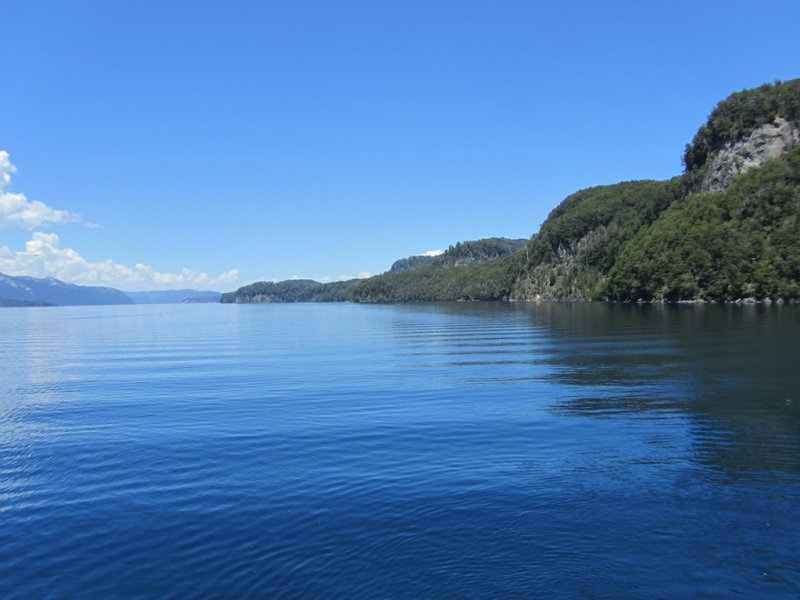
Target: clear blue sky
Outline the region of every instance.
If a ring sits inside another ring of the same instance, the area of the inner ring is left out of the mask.
[[[7,152],[0,226],[0,269],[132,289],[210,287],[227,291],[254,279],[321,278],[383,272],[397,258],[488,236],[529,237],[564,196],[583,187],[631,179],[667,178],[680,173],[682,150],[717,102],[736,90],[800,76],[800,2],[679,1],[567,2],[436,0],[234,1],[0,0],[3,54],[0,150]]]

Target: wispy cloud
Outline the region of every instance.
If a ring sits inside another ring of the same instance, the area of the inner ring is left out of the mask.
[[[9,152],[5,151],[0,151],[0,191],[10,183],[12,175],[17,171],[16,167],[10,162]]]
[[[429,250],[418,255],[419,256],[433,257],[438,256],[444,254],[444,250],[435,249],[437,250]]]
[[[346,281],[354,279],[363,279],[372,277],[374,273],[366,272],[361,272],[356,275],[344,274],[336,276],[326,275],[304,276],[298,275],[296,274],[289,277],[288,280],[296,281],[297,280],[311,280],[323,283]],[[267,281],[277,282],[277,279],[268,279]]]
[[[215,276],[185,268],[176,273],[160,272],[147,265],[139,263],[132,267],[108,259],[100,262],[90,262],[73,249],[61,247],[59,235],[52,233],[34,232],[30,240],[26,242],[24,250],[15,251],[8,247],[0,246],[0,272],[12,275],[27,275],[39,277],[52,276],[71,283],[117,287],[126,290],[143,290],[190,287],[230,289],[238,284],[239,269],[232,269]]]
[[[369,278],[373,276],[373,274],[369,272],[361,272],[355,275],[346,274],[342,274],[337,276],[331,276],[327,275],[314,277],[313,279],[322,283],[328,283],[335,282],[348,281],[354,279],[364,279]]]
[[[12,176],[18,169],[11,163],[8,151],[0,151],[0,226],[17,226],[29,229],[33,229],[48,223],[65,223],[81,221],[81,217],[66,210],[55,209],[37,200],[30,201],[24,194],[5,191],[6,187],[10,185]]]

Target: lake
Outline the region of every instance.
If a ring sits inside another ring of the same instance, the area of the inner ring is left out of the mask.
[[[3,598],[115,597],[578,598],[799,598],[800,589],[800,308],[789,306],[638,306],[591,304],[473,304],[370,306],[343,304],[251,305],[163,305],[1,309],[0,320],[0,592]]]

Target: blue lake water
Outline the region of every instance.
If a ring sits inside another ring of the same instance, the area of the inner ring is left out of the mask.
[[[0,594],[3,598],[84,597],[287,597],[798,598],[800,592],[800,310],[794,307],[712,306],[626,306],[597,304],[372,306],[311,304],[303,305],[185,305],[1,309],[0,327]]]

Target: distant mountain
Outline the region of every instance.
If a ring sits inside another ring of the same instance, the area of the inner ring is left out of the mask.
[[[495,237],[472,241],[460,242],[450,246],[445,252],[434,256],[426,255],[415,255],[395,261],[387,273],[398,273],[435,266],[460,266],[483,262],[508,256],[523,248],[527,243],[529,239],[512,239]]]
[[[391,266],[389,270],[390,273],[398,273],[431,266],[433,266],[438,255],[413,255],[406,258],[396,260]]]
[[[556,207],[529,241],[494,238],[456,244],[439,256],[412,256],[395,262],[387,273],[334,288],[315,282],[259,283],[222,296],[222,302],[272,302],[337,300],[361,302],[597,300],[631,302],[800,302],[800,78],[736,92],[717,105],[683,154],[684,173],[665,181],[630,181],[588,188],[571,194]]]
[[[350,300],[352,290],[363,280],[359,279],[324,284],[313,280],[288,280],[280,282],[259,282],[242,287],[234,292],[222,294],[221,303],[283,303],[306,302],[338,302]]]
[[[524,263],[524,248],[529,240],[500,238],[495,237],[472,241],[460,242],[449,247],[443,254],[433,257],[411,257],[395,262],[389,272],[361,281],[352,291],[348,300],[361,303],[487,300],[508,300],[512,286]]]
[[[0,300],[28,305],[85,305],[130,304],[134,302],[121,291],[113,288],[84,286],[69,284],[51,277],[45,278],[38,278],[23,276],[11,276],[0,273]]]
[[[507,299],[514,279],[520,271],[523,259],[521,252],[527,243],[525,239],[489,238],[480,240],[461,242],[451,246],[442,254],[435,256],[413,256],[396,261],[387,273],[369,278],[323,284],[312,280],[292,280],[280,282],[259,282],[243,287],[236,291],[222,295],[221,303],[325,302],[345,301],[360,302],[403,302]]]
[[[212,291],[201,291],[190,289],[183,289],[179,290],[146,291],[130,292],[125,292],[136,304],[159,304],[182,303],[216,303],[220,301],[221,292]]]
[[[12,300],[0,298],[0,307],[21,307],[44,306],[52,306],[54,305],[45,302],[35,301],[16,300]]]

